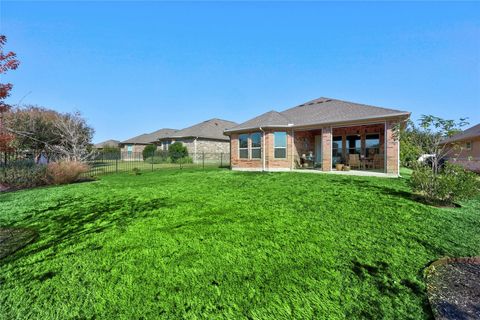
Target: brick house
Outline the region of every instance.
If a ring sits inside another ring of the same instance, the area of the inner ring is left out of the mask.
[[[174,129],[165,128],[146,134],[140,135],[126,140],[119,143],[119,145],[121,152],[121,160],[137,160],[141,158],[141,154],[146,145],[152,144],[154,140],[155,141],[169,135],[179,130]]]
[[[231,149],[231,166],[233,170],[253,170],[278,171],[308,168],[326,171],[331,171],[349,164],[352,170],[368,170],[387,173],[391,175],[399,175],[399,142],[394,133],[396,125],[409,118],[410,112],[383,108],[327,98],[319,98],[281,112],[270,111],[227,130],[224,133],[230,137]]]
[[[171,133],[150,142],[155,143],[160,150],[168,150],[169,145],[175,142],[181,142],[187,149],[191,157],[195,161],[205,158],[206,159],[217,159],[221,154],[228,155],[230,152],[230,142],[228,137],[222,133],[227,129],[239,125],[236,123],[231,121],[214,118]]]
[[[455,135],[444,141],[451,150],[449,153],[449,161],[461,165],[465,168],[472,171],[480,173],[480,124],[478,124],[468,129],[467,129],[460,133]]]

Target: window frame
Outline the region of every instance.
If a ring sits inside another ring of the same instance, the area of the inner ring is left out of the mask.
[[[273,134],[273,139],[274,155],[274,159],[283,160],[287,159],[288,157],[287,151],[288,141],[288,133],[285,131],[274,131]],[[276,144],[276,133],[281,133],[285,134],[285,147],[277,147]],[[285,156],[283,157],[277,157],[275,151],[278,149],[284,149],[285,151]]]
[[[244,160],[248,160],[250,159],[249,144],[249,134],[239,134],[238,137],[238,158]],[[242,136],[246,136],[247,147],[241,147],[241,138]],[[247,157],[242,157],[241,151],[246,149],[247,153]]]
[[[380,155],[381,141],[380,137],[380,133],[368,133],[366,134],[365,135],[365,157],[368,157],[368,152],[370,149],[374,149],[376,151],[374,154]],[[368,147],[367,145],[367,141],[369,136],[378,136],[378,146],[376,147]]]
[[[467,151],[471,151],[472,149],[472,142],[470,141],[466,141],[465,146]]]
[[[249,135],[250,142],[249,144],[250,150],[249,152],[250,160],[258,160],[262,159],[262,134],[259,132],[254,132]],[[253,147],[253,141],[252,136],[255,136],[253,135],[258,135],[260,139],[259,140],[259,146],[257,147]],[[253,151],[255,150],[259,150],[260,152],[260,156],[258,157],[253,157]]]
[[[360,134],[351,134],[345,136],[346,142],[346,153],[347,155],[354,154],[358,154],[360,157],[362,154],[362,138]],[[354,147],[351,147],[350,144],[351,141],[355,141],[355,144]],[[349,137],[353,137],[356,139],[349,139]],[[359,146],[357,148],[357,144],[356,142],[359,142]],[[351,153],[352,149],[355,152]]]

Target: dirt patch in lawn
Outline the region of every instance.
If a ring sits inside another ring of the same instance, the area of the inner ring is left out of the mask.
[[[469,319],[480,319],[480,257],[474,258],[440,259],[433,263],[427,270],[426,276],[428,296],[434,315],[437,320],[456,319],[456,320]]]
[[[28,244],[34,241],[37,237],[37,232],[33,230],[24,228],[0,228],[0,260],[7,256],[24,247]]]

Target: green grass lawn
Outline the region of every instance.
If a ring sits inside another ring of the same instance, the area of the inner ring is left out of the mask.
[[[131,172],[135,167],[141,171],[150,171],[168,169],[180,169],[209,168],[214,168],[225,167],[229,165],[229,159],[224,158],[222,161],[218,160],[211,160],[207,159],[204,161],[198,161],[194,163],[156,163],[152,164],[147,161],[139,160],[128,161],[118,160],[98,160],[89,164],[90,169],[86,175],[99,175],[107,173],[116,173]]]
[[[375,318],[401,319],[430,317],[422,271],[429,262],[443,256],[465,256],[480,255],[480,199],[464,203],[460,209],[438,209],[411,200],[406,180],[300,173],[252,173],[223,170],[163,170],[136,175],[126,174],[104,176],[100,181],[0,194],[0,226],[34,227],[41,234],[36,242],[0,261],[0,319],[32,318],[39,319],[107,319],[200,318],[301,319],[324,318],[332,319]]]

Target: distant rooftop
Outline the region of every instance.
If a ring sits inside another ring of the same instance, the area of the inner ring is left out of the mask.
[[[466,140],[474,138],[480,138],[480,123],[463,131],[443,141],[446,143],[449,143],[459,141]]]
[[[146,133],[126,140],[121,142],[123,144],[149,144],[155,141],[164,137],[172,134],[177,131],[179,131],[177,129],[163,128],[158,130],[151,133]]]
[[[108,146],[113,147],[118,147],[120,141],[111,139],[109,140],[108,140],[98,143],[94,145],[94,148],[99,149],[100,149],[104,148]]]
[[[176,131],[162,138],[188,138],[188,137],[209,139],[222,140],[228,141],[230,139],[224,135],[224,131],[239,124],[231,121],[215,118],[213,119],[207,120],[186,128],[181,130]]]

